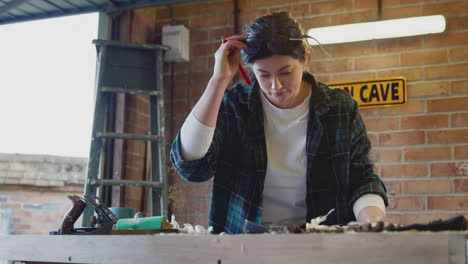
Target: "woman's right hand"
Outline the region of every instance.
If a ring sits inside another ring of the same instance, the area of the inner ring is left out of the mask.
[[[206,126],[211,127],[216,127],[216,124],[220,107],[224,93],[228,87],[229,83],[237,72],[240,61],[240,50],[248,47],[240,41],[245,37],[241,35],[236,35],[225,39],[215,54],[215,62],[213,75],[210,79],[204,92],[192,110],[194,117],[200,122]]]
[[[241,35],[235,35],[225,39],[221,45],[218,49],[215,54],[215,63],[214,67],[213,78],[220,80],[224,80],[231,81],[234,76],[238,70],[238,65],[241,63],[240,52],[241,49],[248,48],[245,44],[241,42],[245,37]]]

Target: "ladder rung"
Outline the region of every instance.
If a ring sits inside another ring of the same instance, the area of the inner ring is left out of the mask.
[[[147,135],[135,134],[125,133],[105,132],[107,133],[98,132],[96,137],[105,138],[123,139],[132,140],[140,140],[153,141],[157,141],[161,140],[161,137],[156,135]]]
[[[105,179],[103,180],[99,180],[97,181],[97,185],[103,185],[122,186],[142,187],[162,188],[163,186],[164,185],[159,182],[149,181],[127,180],[115,180]]]
[[[160,95],[161,93],[160,91],[150,90],[142,90],[125,88],[115,87],[101,86],[100,89],[101,92],[123,93],[134,94],[139,94],[156,95]]]

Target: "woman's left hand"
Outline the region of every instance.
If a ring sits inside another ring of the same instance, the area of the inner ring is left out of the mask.
[[[364,208],[362,208],[357,217],[357,221],[360,222],[367,223],[371,223],[385,220],[385,212],[382,211],[379,207],[375,206],[369,206]]]

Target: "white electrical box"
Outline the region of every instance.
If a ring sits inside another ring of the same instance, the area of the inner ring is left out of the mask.
[[[165,54],[164,60],[167,62],[185,62],[189,61],[189,52],[190,48],[189,37],[189,30],[183,25],[166,25],[162,27],[162,44],[171,47]]]

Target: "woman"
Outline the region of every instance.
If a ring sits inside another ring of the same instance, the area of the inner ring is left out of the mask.
[[[209,218],[209,225],[213,226],[214,232],[241,233],[244,222],[248,220],[258,223],[289,224],[303,224],[313,218],[325,214],[331,209],[335,209],[324,224],[346,224],[350,221],[372,222],[384,219],[387,202],[385,187],[373,170],[368,154],[371,147],[356,102],[345,92],[315,81],[314,77],[306,71],[309,55],[303,33],[298,25],[285,11],[258,18],[247,30],[247,36],[231,36],[216,50],[214,71],[205,91],[184,123],[172,146],[170,157],[173,164],[181,176],[188,181],[199,182],[208,180],[214,177]],[[241,53],[243,59],[252,69],[254,76],[253,85],[237,84],[231,89],[227,90],[241,60]]]

